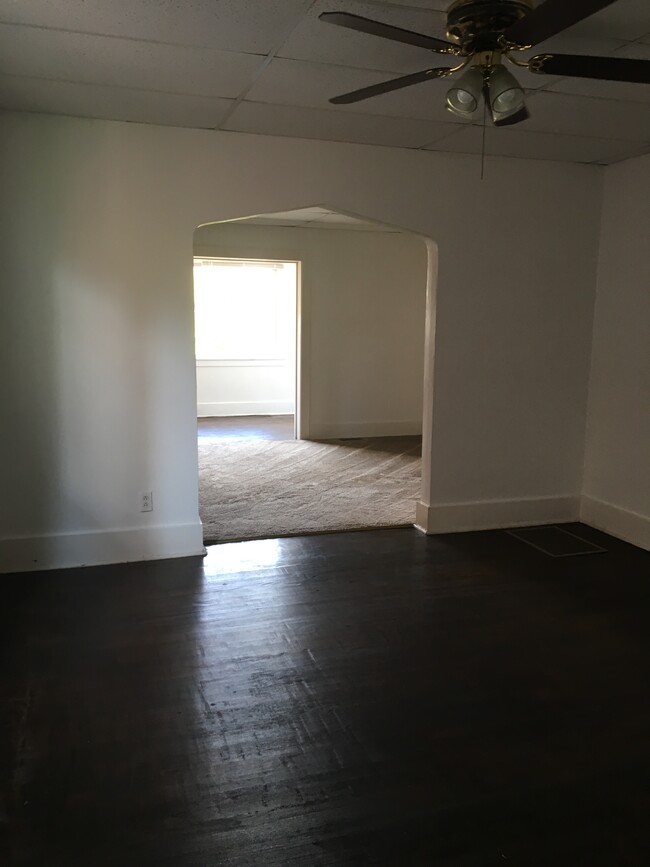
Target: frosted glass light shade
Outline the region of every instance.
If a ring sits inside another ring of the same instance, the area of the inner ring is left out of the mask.
[[[446,105],[447,109],[454,114],[461,117],[468,118],[475,112],[478,107],[483,87],[483,70],[478,67],[473,67],[461,76],[452,88],[448,91]]]
[[[524,91],[513,75],[501,65],[496,65],[490,69],[488,84],[491,111],[494,121],[502,120],[514,114],[523,108],[525,99]]]

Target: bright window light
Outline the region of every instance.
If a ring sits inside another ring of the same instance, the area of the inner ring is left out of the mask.
[[[195,336],[196,358],[203,360],[234,359],[278,359],[287,357],[287,347],[294,341],[297,266],[295,262],[201,258],[195,257],[194,262]]]

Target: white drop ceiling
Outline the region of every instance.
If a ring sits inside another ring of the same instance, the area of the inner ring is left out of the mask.
[[[452,65],[447,57],[319,22],[320,12],[341,10],[444,38],[446,0],[194,0],[0,0],[0,108],[188,127],[362,143],[447,152],[480,153],[483,138],[480,124],[455,118],[444,109],[446,82],[432,81],[355,104],[333,107],[327,99],[346,91],[438,65]],[[609,164],[650,151],[650,86],[542,76],[512,68],[526,89],[531,119],[514,128],[486,129],[485,144],[487,154],[586,163]],[[650,59],[650,0],[620,0],[606,9],[522,56],[553,50],[579,54],[599,54]]]

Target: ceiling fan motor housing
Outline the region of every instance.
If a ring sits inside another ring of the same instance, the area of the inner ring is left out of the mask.
[[[505,30],[529,13],[534,7],[533,0],[456,0],[448,10],[447,21],[447,37],[461,47],[465,55],[485,51],[498,50],[501,46],[500,40]]]

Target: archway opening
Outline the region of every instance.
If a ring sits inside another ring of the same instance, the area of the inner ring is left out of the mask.
[[[284,369],[295,361],[295,409],[289,425],[288,412],[273,412],[270,371],[255,369],[255,360],[243,358],[249,391],[236,396],[233,383],[242,368],[227,358],[210,380],[223,390],[205,401],[206,359],[197,359],[200,511],[206,543],[415,524],[417,504],[428,503],[431,444],[431,404],[437,249],[433,241],[403,229],[323,205],[203,224],[194,231],[194,260],[277,267],[282,263],[295,263],[297,277],[292,357],[265,359]],[[229,330],[247,334],[247,304],[237,305],[244,318]],[[206,333],[210,323],[196,321],[197,335]],[[206,407],[223,407],[218,416],[206,414]],[[255,379],[258,392],[254,400],[249,388]],[[249,329],[259,333],[259,323]]]

